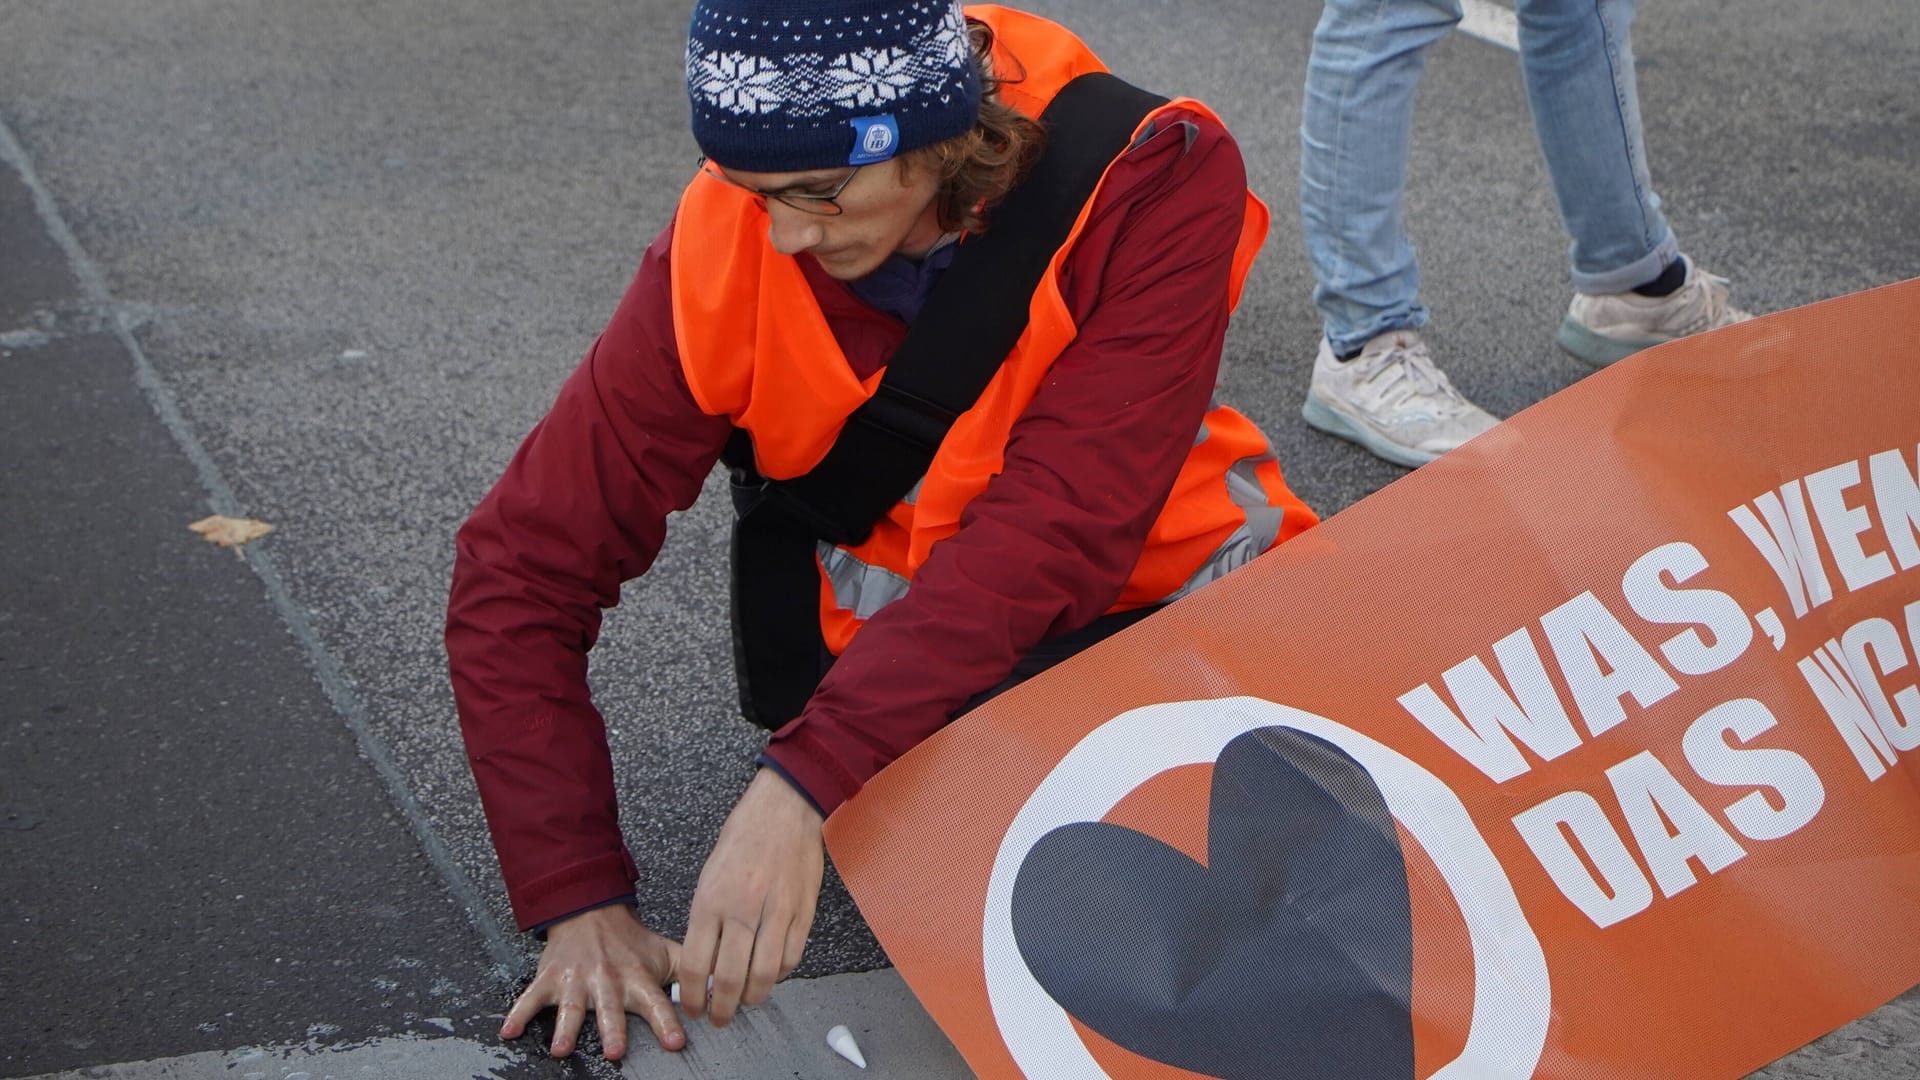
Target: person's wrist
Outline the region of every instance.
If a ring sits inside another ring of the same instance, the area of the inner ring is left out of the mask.
[[[811,798],[781,771],[763,764],[756,774],[755,782],[778,794],[773,796],[782,806],[794,809],[808,822],[816,828],[823,826],[824,816],[814,804]]]
[[[584,905],[566,913],[546,920],[527,929],[536,939],[544,941],[551,928],[566,920],[596,909],[612,906],[637,907],[637,901],[634,893],[626,893],[593,903]]]
[[[630,920],[637,920],[637,914],[631,903],[621,900],[575,913],[556,922],[547,928],[546,934],[549,943],[557,937],[565,938],[578,934],[590,933],[602,928],[621,925]]]
[[[758,769],[772,771],[801,794],[824,819],[827,813],[813,792],[799,779],[771,752],[763,751],[757,759]]]

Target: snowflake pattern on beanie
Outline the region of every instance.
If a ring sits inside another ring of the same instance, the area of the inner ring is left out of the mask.
[[[969,36],[959,0],[796,2],[792,0],[703,0],[695,8],[685,57],[695,139],[709,158],[725,166],[767,172],[798,171],[848,163],[858,121],[884,115],[899,127],[898,152],[964,133],[977,119],[979,88]]]

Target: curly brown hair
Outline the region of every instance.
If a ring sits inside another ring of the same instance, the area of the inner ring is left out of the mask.
[[[981,103],[976,125],[964,134],[910,151],[898,159],[902,170],[923,166],[936,171],[939,180],[936,204],[939,227],[946,231],[985,232],[991,209],[1019,184],[1044,144],[1045,130],[1038,122],[1001,101],[996,90],[1004,83],[1018,83],[1025,75],[1003,80],[994,73],[990,58],[994,40],[992,29],[983,22],[968,18],[969,39],[980,71]]]

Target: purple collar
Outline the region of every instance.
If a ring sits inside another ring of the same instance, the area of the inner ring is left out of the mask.
[[[934,287],[953,260],[958,248],[958,233],[944,237],[921,259],[913,259],[897,254],[889,256],[881,265],[864,277],[849,283],[853,292],[869,305],[894,316],[910,325],[914,322]]]

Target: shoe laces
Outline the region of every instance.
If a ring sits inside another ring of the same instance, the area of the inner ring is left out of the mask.
[[[1355,359],[1362,366],[1357,373],[1359,384],[1366,387],[1381,405],[1397,408],[1417,402],[1433,409],[1437,415],[1445,416],[1468,408],[1468,403],[1436,365],[1422,339],[1398,336],[1390,347]]]
[[[1751,314],[1732,305],[1730,301],[1730,280],[1691,264],[1689,278],[1680,291],[1685,297],[1682,303],[1691,316],[1677,331],[1682,335],[1692,334],[1752,319]]]
[[[1701,270],[1700,275],[1705,279],[1708,292],[1708,328],[1715,328],[1749,320],[1753,317],[1751,313],[1733,306],[1730,300],[1730,279]]]

